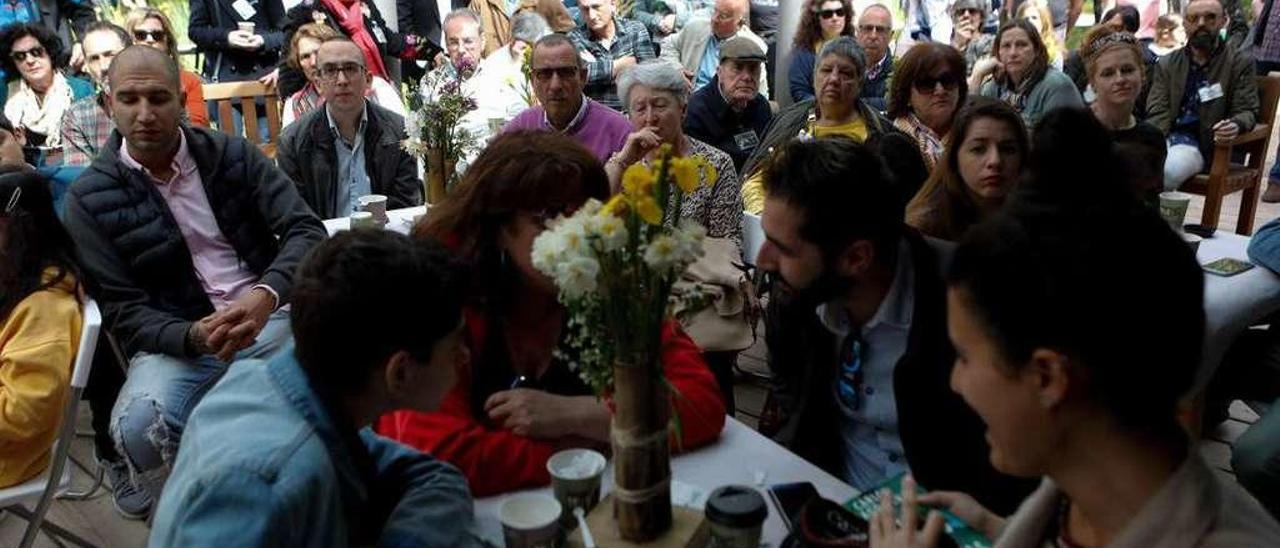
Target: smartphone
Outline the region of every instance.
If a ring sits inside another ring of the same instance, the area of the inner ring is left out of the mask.
[[[804,505],[812,499],[820,497],[814,485],[809,482],[797,482],[771,486],[768,491],[771,498],[789,532],[795,530],[799,515]]]
[[[1252,269],[1255,265],[1249,262],[1230,258],[1222,258],[1203,265],[1203,269],[1210,274],[1226,277],[1234,276]]]

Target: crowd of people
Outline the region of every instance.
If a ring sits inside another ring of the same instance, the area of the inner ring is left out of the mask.
[[[0,137],[0,487],[27,481],[47,466],[81,329],[80,306],[93,297],[105,311],[104,339],[121,352],[98,352],[88,391],[97,454],[121,516],[150,521],[152,546],[232,544],[448,546],[476,544],[471,499],[547,484],[549,455],[568,447],[609,448],[611,410],[572,369],[567,312],[550,280],[532,266],[532,242],[558,217],[620,191],[628,167],[653,164],[666,148],[713,166],[666,223],[697,222],[728,255],[709,268],[732,272],[720,298],[762,295],[771,394],[759,430],[861,492],[909,473],[902,516],[888,500],[869,524],[872,546],[932,546],[940,540],[941,516],[918,517],[913,502],[947,509],[1002,546],[1272,545],[1280,540],[1280,409],[1241,438],[1234,481],[1210,472],[1176,417],[1199,368],[1204,329],[1203,282],[1192,251],[1159,215],[1159,196],[1208,171],[1214,148],[1254,129],[1262,110],[1256,77],[1280,66],[1280,12],[1256,0],[1251,28],[1235,1],[1188,0],[1173,14],[1129,1],[1106,10],[1071,50],[1082,2],[771,0],[401,0],[393,24],[368,0],[194,0],[186,24],[202,62],[190,71],[170,14],[154,8],[133,8],[117,23],[97,19],[82,0],[64,0],[58,14],[0,7],[0,68],[7,79]],[[442,78],[475,104],[458,122],[481,141],[461,162],[457,184],[406,235],[364,227],[330,236],[321,220],[350,216],[368,195],[384,195],[389,210],[424,205],[423,162],[409,152],[415,104],[437,100]],[[733,383],[738,347],[702,340],[686,316],[662,329],[663,376],[675,392],[673,446],[686,451],[714,443],[734,410]],[[235,105],[232,132],[203,97],[204,84],[255,80],[277,91],[283,127],[273,147],[232,135],[256,121]],[[1280,339],[1256,333],[1230,354],[1211,397],[1278,398],[1253,377],[1258,361],[1274,374]],[[1261,228],[1250,250],[1255,262],[1280,272],[1279,220]],[[741,273],[745,215],[756,215],[766,238],[755,261],[760,277]],[[779,10],[800,10],[790,47],[779,47]],[[1280,168],[1275,168],[1262,199],[1280,202]]]

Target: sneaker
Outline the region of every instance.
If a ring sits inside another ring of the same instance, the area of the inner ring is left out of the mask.
[[[1280,182],[1269,180],[1265,190],[1261,198],[1262,201],[1268,203],[1275,203],[1280,202]]]
[[[98,464],[103,467],[112,491],[114,507],[121,516],[133,520],[144,520],[148,518],[154,501],[151,496],[146,490],[136,487],[131,480],[127,466],[122,460],[107,461],[102,459]]]

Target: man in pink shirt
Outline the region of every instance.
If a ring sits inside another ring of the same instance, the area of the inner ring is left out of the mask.
[[[98,156],[68,191],[65,222],[79,248],[83,267],[97,284],[95,296],[102,304],[111,331],[121,343],[130,362],[126,380],[112,412],[110,429],[133,484],[116,486],[117,508],[128,517],[144,519],[150,511],[149,500],[159,497],[175,455],[188,414],[235,360],[271,357],[290,340],[287,315],[279,310],[287,303],[295,269],[305,254],[326,236],[323,225],[299,197],[291,181],[252,144],[243,139],[180,124],[183,100],[177,64],[161,51],[135,45],[122,51],[110,65],[108,102],[117,127]]]

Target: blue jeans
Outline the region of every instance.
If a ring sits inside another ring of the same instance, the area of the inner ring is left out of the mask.
[[[193,359],[141,352],[131,358],[128,372],[111,414],[110,429],[118,451],[127,463],[134,484],[158,499],[176,456],[183,429],[191,412],[203,397],[222,377],[230,365],[221,362],[211,355],[204,355]],[[288,311],[282,310],[273,313],[253,344],[237,353],[233,361],[270,358],[286,347],[291,338]]]

